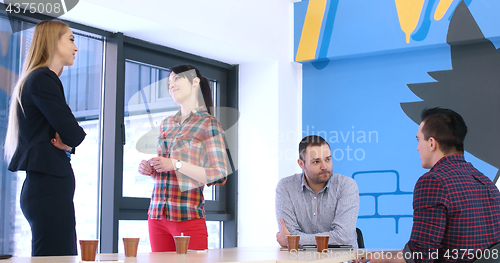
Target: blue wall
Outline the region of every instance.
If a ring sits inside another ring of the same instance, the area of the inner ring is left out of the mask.
[[[400,27],[394,1],[330,0],[327,4],[315,60],[303,63],[303,135],[316,134],[323,136],[330,144],[334,161],[334,171],[355,178],[360,191],[360,211],[357,225],[363,232],[366,246],[370,248],[402,248],[409,239],[412,225],[412,193],[416,180],[427,171],[421,167],[415,136],[419,126],[402,111],[401,103],[421,101],[406,85],[414,83],[436,82],[427,72],[452,70],[450,47],[446,42],[449,18],[460,1],[453,2],[443,19],[437,21],[430,19],[426,22],[426,17],[431,15],[438,1],[426,1],[417,27],[413,33],[410,43],[406,43],[404,34]],[[484,35],[496,44],[500,31],[498,15],[494,11],[500,9],[500,1],[474,0],[466,3]],[[309,1],[303,1],[295,4],[295,29],[296,51]],[[493,180],[498,169],[466,152],[466,159]],[[333,20],[328,10],[336,10]],[[320,45],[328,45],[327,53]],[[325,35],[331,38],[327,40],[322,39]],[[333,22],[333,26],[324,25]],[[331,32],[325,32],[330,26]]]

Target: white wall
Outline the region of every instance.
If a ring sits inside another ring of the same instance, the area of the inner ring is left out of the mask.
[[[121,0],[80,0],[77,6],[61,18],[114,32],[122,32],[126,35],[228,63],[240,65],[239,78],[239,107],[241,115],[239,125],[239,201],[238,240],[239,246],[277,246],[275,235],[278,229],[275,217],[274,206],[275,187],[279,179],[299,171],[296,161],[297,146],[301,136],[301,65],[293,62],[293,0],[183,0],[149,0],[143,1]]]

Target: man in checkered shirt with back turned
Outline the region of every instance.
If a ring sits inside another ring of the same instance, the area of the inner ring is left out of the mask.
[[[500,259],[500,250],[490,247],[500,241],[500,192],[492,181],[464,160],[464,149],[463,144],[467,131],[467,127],[461,116],[452,110],[439,108],[433,108],[422,111],[422,120],[417,134],[418,146],[422,167],[430,170],[419,178],[415,186],[413,201],[413,226],[410,239],[403,250],[402,258],[371,260],[375,262],[469,262],[479,259]]]

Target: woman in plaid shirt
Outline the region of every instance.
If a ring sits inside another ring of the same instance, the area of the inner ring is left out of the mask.
[[[205,250],[208,246],[208,236],[205,220],[203,191],[204,185],[222,185],[226,182],[227,170],[227,158],[223,130],[218,120],[210,114],[213,106],[209,81],[200,74],[199,70],[190,65],[180,65],[172,68],[169,78],[169,92],[175,102],[181,105],[181,110],[174,115],[163,120],[160,127],[160,134],[158,144],[158,156],[149,160],[142,160],[139,166],[139,173],[150,176],[154,179],[155,183],[150,205],[148,222],[151,247],[153,252],[175,251],[174,236],[190,236],[188,250]]]

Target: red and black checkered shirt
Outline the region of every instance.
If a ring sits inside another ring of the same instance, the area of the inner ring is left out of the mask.
[[[429,171],[419,178],[415,187],[413,201],[414,214],[413,219],[413,226],[410,240],[405,249],[409,248],[414,255],[414,262],[457,262],[472,261],[477,257],[483,257],[483,251],[495,243],[500,242],[500,192],[490,179],[485,176],[464,159],[463,155],[457,154],[443,157]],[[420,260],[416,253],[421,253]],[[495,252],[489,250],[490,254]]]
[[[218,120],[207,112],[206,108],[203,106],[192,111],[181,126],[180,122],[180,111],[175,115],[167,118],[161,123],[158,150],[158,156],[176,159],[205,168],[208,185],[222,185],[226,182],[227,170],[227,157],[222,128]],[[204,218],[204,200],[203,191],[204,185],[176,171],[169,171],[165,173],[155,173],[155,183],[148,214],[151,219],[160,219],[165,215],[166,220],[177,221],[184,221],[194,219]]]

